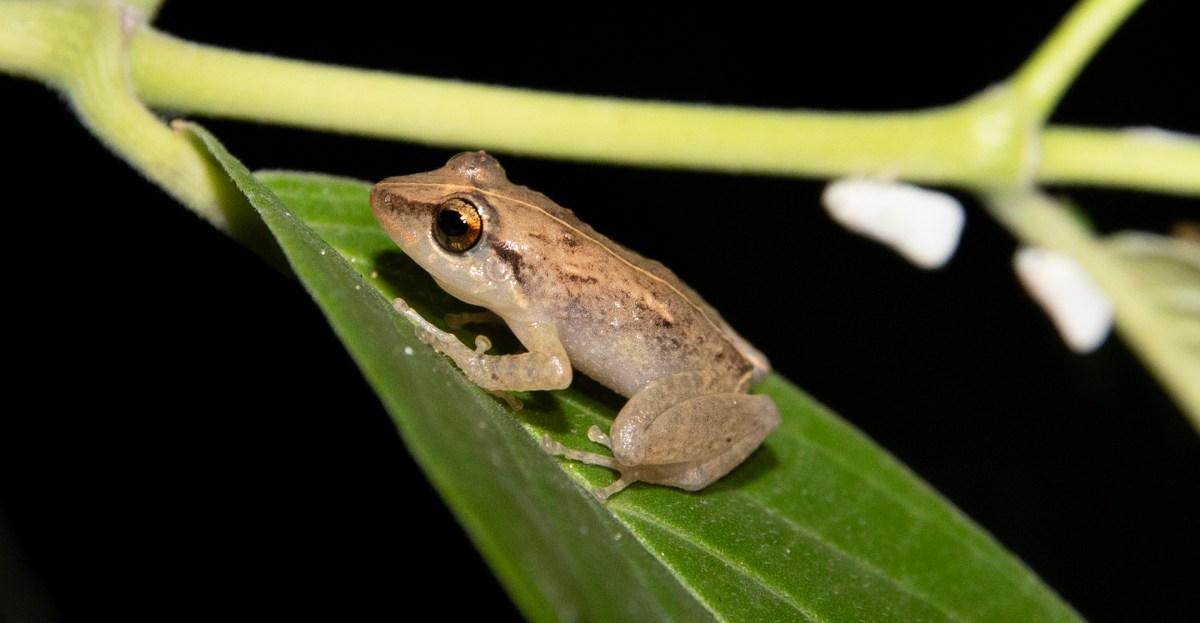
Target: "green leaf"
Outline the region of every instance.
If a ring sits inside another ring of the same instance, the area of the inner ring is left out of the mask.
[[[462,308],[401,254],[376,225],[368,209],[368,184],[318,175],[277,172],[252,175],[206,132],[194,129],[266,221],[299,277],[310,291],[384,403],[414,456],[440,491],[524,613],[533,620],[922,621],[1024,621],[1077,620],[1077,615],[1015,558],[886,453],[798,389],[774,375],[758,388],[776,400],[784,420],[762,449],[722,481],[697,494],[639,483],[601,506],[585,489],[612,481],[612,472],[547,456],[537,441],[544,432],[572,447],[592,448],[584,433],[592,423],[607,428],[623,399],[580,377],[568,391],[528,394],[525,409],[515,412],[469,383],[450,362],[416,340],[411,324],[393,311],[388,300],[398,293],[431,319]]]
[[[1131,286],[1128,296],[1136,297],[1144,308],[1147,320],[1142,331],[1150,333],[1157,348],[1153,368],[1174,392],[1181,405],[1191,417],[1195,427],[1200,430],[1200,359],[1200,244],[1193,240],[1138,231],[1126,231],[1104,237],[1101,241],[1104,248],[1126,272]]]
[[[1070,256],[1113,303],[1116,325],[1125,341],[1162,384],[1196,429],[1200,431],[1200,347],[1200,245],[1185,237],[1171,238],[1143,232],[1125,232],[1101,238],[1077,217],[1078,212],[1067,203],[1053,199],[1038,191],[996,192],[987,197],[986,205],[993,216],[1007,227],[1026,244]]]

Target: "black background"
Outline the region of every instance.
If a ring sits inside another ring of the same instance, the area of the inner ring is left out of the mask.
[[[183,209],[106,151],[76,122],[62,98],[37,83],[0,79],[6,150],[4,206],[8,401],[0,432],[0,541],[8,550],[9,606],[77,620],[112,613],[127,618],[335,613],[341,617],[395,619],[419,611],[508,619],[519,615],[411,460],[390,422],[304,291]],[[771,358],[777,370],[817,396],[922,475],[1031,566],[1085,616],[1095,620],[1174,620],[1199,611],[1200,442],[1183,417],[1117,339],[1086,358],[1069,353],[1010,273],[1014,240],[968,199],[968,223],[959,253],[947,269],[929,274],[832,224],[818,204],[822,181],[678,172],[550,161],[499,154],[513,180],[540,189],[613,238],[672,266]],[[212,44],[356,66],[574,92],[765,106],[881,110],[944,104],[974,93],[1014,69],[1065,12],[1068,3],[798,9],[791,13],[724,7],[661,15],[543,10],[526,15],[453,6],[419,12],[355,2],[282,12],[276,3],[174,2],[155,21],[166,32]],[[1060,122],[1106,126],[1155,125],[1200,134],[1197,46],[1185,3],[1156,2],[1142,8],[1097,56],[1053,115]],[[367,179],[436,168],[455,150],[202,119],[248,167],[315,170]],[[1199,213],[1196,198],[1065,188],[1103,231],[1132,227],[1159,230]]]

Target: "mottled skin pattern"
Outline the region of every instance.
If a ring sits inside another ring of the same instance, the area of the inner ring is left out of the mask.
[[[568,449],[546,438],[546,450],[577,460],[608,466],[622,473],[614,484],[595,492],[602,500],[638,479],[693,490],[707,486],[742,462],[778,423],[777,410],[769,398],[743,393],[770,369],[766,359],[739,336],[708,305],[660,263],[645,259],[600,235],[544,195],[510,183],[498,162],[482,151],[456,155],[441,170],[385,179],[373,188],[371,202],[377,219],[401,249],[432,275],[442,288],[464,301],[487,308],[503,319],[529,352],[499,356],[485,354],[491,343],[480,335],[473,350],[426,321],[397,299],[396,307],[418,325],[418,336],[452,358],[478,385],[493,391],[560,389],[570,384],[572,367],[631,399],[614,421],[611,438],[593,427],[588,437],[613,449],[613,457]],[[479,212],[481,233],[469,250],[450,252],[436,237],[436,212],[451,199],[468,201]]]

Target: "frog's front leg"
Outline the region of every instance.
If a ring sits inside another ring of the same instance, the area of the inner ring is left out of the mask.
[[[393,306],[415,324],[418,337],[439,352],[451,358],[472,382],[489,391],[525,391],[563,389],[570,385],[572,378],[570,362],[553,326],[534,322],[511,328],[529,352],[511,355],[485,355],[491,346],[490,340],[482,335],[477,335],[475,350],[468,348],[455,335],[441,330],[421,316],[401,299],[394,299]]]
[[[652,383],[631,398],[618,415],[611,428],[611,438],[594,426],[587,432],[590,440],[612,448],[613,457],[569,449],[545,437],[542,442],[547,451],[571,459],[612,468],[620,472],[619,479],[609,486],[592,491],[602,501],[631,483],[639,480],[694,491],[706,487],[744,461],[779,423],[778,411],[770,397],[741,393],[743,381],[710,371],[694,371],[676,374]]]

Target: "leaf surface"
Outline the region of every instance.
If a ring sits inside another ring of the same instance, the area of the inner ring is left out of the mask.
[[[523,612],[533,620],[920,621],[1077,621],[1077,615],[1023,565],[920,480],[856,430],[783,379],[774,375],[755,390],[770,395],[780,407],[783,423],[758,452],[723,480],[697,494],[638,483],[601,506],[586,490],[612,481],[610,471],[545,455],[538,440],[544,432],[570,447],[595,450],[584,434],[592,423],[607,429],[624,399],[580,376],[568,391],[525,394],[525,409],[515,412],[465,379],[451,362],[415,339],[412,326],[390,308],[389,298],[400,295],[429,319],[468,309],[439,290],[378,228],[368,208],[368,183],[313,174],[266,172],[252,175],[204,130],[193,128],[263,217],[300,279],[316,300],[392,416],[406,444],[470,534]]]
[[[1121,264],[1135,288],[1132,292],[1147,308],[1151,321],[1147,325],[1155,334],[1154,338],[1161,346],[1156,360],[1151,362],[1156,373],[1180,379],[1174,386],[1176,397],[1191,417],[1194,425],[1200,430],[1200,371],[1200,243],[1193,239],[1160,235],[1141,231],[1124,231],[1102,238],[1103,247]]]

